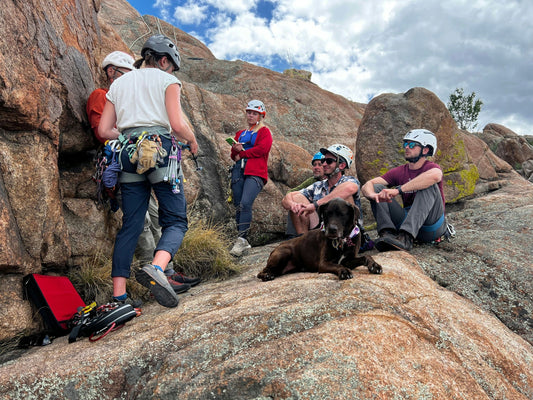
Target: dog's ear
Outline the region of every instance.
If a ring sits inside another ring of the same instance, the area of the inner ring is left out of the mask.
[[[360,208],[355,205],[353,205],[354,211],[354,223],[357,224],[360,216]]]
[[[347,210],[348,214],[345,220],[344,226],[345,234],[348,235],[355,227],[358,221],[359,211],[358,213],[358,208],[352,204],[348,202],[346,202]]]
[[[320,222],[324,222],[326,215],[326,211],[328,207],[328,203],[325,203],[320,205],[317,211],[319,218]]]

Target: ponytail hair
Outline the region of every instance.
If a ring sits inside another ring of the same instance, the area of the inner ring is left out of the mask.
[[[143,64],[148,65],[153,67],[157,67],[157,63],[162,57],[167,56],[168,58],[168,55],[164,53],[157,53],[150,49],[147,49],[144,54],[144,57],[139,59],[133,64],[136,69],[139,69],[142,65]]]

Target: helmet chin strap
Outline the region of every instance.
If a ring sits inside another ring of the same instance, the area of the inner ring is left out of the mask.
[[[323,174],[328,178],[330,178],[335,175],[341,172],[341,171],[338,166],[340,161],[340,158],[337,154],[336,156],[336,165],[337,165],[334,171],[333,171],[329,174]]]
[[[419,161],[422,157],[427,157],[427,155],[424,155],[423,152],[423,148],[421,148],[419,155],[414,157],[405,157],[405,160],[409,162],[410,163],[415,163]]]

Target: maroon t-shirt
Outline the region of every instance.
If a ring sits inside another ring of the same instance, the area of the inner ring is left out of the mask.
[[[405,164],[394,168],[385,173],[382,177],[388,184],[389,187],[394,187],[405,184],[419,175],[424,172],[434,168],[442,168],[437,164],[426,160],[426,161],[420,169],[413,170],[409,169],[409,164]],[[402,197],[404,207],[409,207],[413,204],[416,193],[416,192],[405,192]],[[443,181],[441,180],[438,185],[442,198],[443,204],[444,206],[445,202],[443,187]]]

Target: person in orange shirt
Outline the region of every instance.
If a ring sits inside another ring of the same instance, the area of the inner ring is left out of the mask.
[[[126,53],[119,51],[114,51],[106,56],[102,63],[102,68],[106,74],[108,85],[109,86],[119,77],[132,70],[134,61],[133,57]],[[98,141],[103,144],[107,140],[99,134],[98,128],[100,124],[100,120],[106,101],[106,95],[109,89],[108,88],[96,88],[90,95],[87,102],[86,109],[90,125]]]

